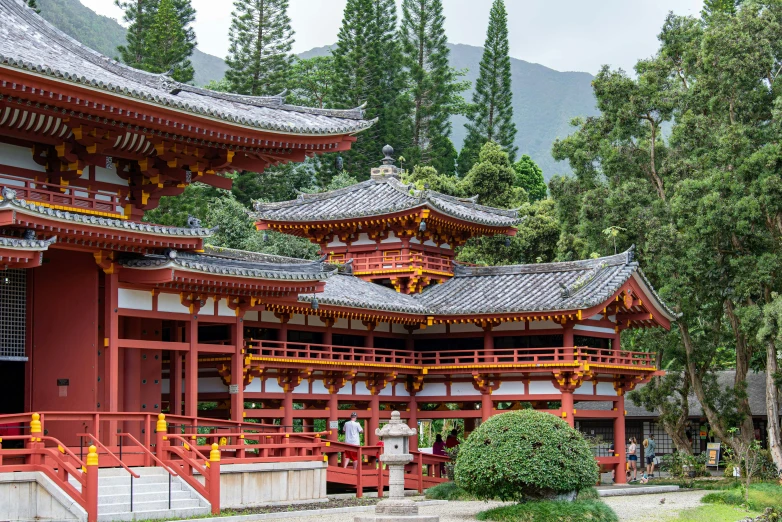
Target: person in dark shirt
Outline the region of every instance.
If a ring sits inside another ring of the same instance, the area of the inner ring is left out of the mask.
[[[442,438],[442,435],[436,434],[436,439],[433,445],[432,450],[432,455],[447,456],[445,449],[445,444]],[[445,464],[441,462],[440,467],[440,477],[445,476]]]
[[[459,445],[460,443],[457,437],[458,432],[454,428],[447,437],[445,443],[445,447],[450,449],[455,447]]]

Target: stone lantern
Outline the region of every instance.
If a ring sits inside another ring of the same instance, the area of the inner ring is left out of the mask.
[[[354,517],[354,522],[392,522],[399,521],[422,522],[439,522],[439,516],[420,516],[415,502],[404,497],[404,466],[413,460],[413,456],[409,452],[409,438],[418,434],[417,430],[409,427],[401,420],[399,411],[394,411],[391,415],[391,421],[380,429],[376,429],[376,434],[383,443],[383,453],[379,460],[387,465],[389,472],[389,495],[387,499],[380,502],[375,506],[375,516],[358,516]]]

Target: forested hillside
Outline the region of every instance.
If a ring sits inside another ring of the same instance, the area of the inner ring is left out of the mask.
[[[597,115],[591,84],[593,75],[581,72],[559,72],[541,65],[511,58],[514,117],[517,133],[515,142],[520,154],[527,154],[542,168],[546,181],[556,174],[571,172],[565,162],[556,162],[551,155],[551,145],[555,139],[567,136],[572,130],[568,124],[573,117]],[[42,15],[50,22],[76,39],[108,56],[117,57],[116,47],[125,43],[125,30],[117,21],[97,14],[76,0],[38,0]],[[222,58],[206,54],[196,49],[191,59],[195,70],[195,83],[200,85],[223,78],[227,66]],[[467,70],[466,78],[474,85],[483,48],[468,45],[449,44],[451,66]],[[465,117],[458,116],[453,119],[453,143],[460,150],[465,134]],[[333,46],[324,46],[299,54],[303,58],[328,55]],[[467,100],[472,97],[472,88],[463,94]]]
[[[37,0],[42,16],[48,21],[75,39],[107,56],[114,58],[118,58],[117,47],[125,44],[125,29],[114,19],[99,15],[85,6],[78,0]],[[202,52],[196,49],[191,58],[195,71],[194,82],[198,85],[204,85],[212,80],[218,80],[223,77],[227,68],[223,59]]]

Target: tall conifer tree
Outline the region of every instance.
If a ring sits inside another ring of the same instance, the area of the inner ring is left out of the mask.
[[[188,41],[187,31],[182,25],[173,0],[160,0],[159,4],[145,39],[146,46],[142,64],[142,68],[150,72],[161,73],[169,73],[175,80],[185,83],[191,81],[194,75],[194,70],[188,57],[192,54],[194,43]]]
[[[468,122],[466,125],[467,133],[463,148],[459,156],[459,174],[466,174],[475,162],[482,147],[488,141],[498,142],[513,162],[518,148],[514,146],[516,129],[513,119],[511,80],[511,67],[509,55],[507,16],[504,0],[494,0],[490,13],[487,35],[480,67],[480,72],[477,80]]]
[[[345,108],[352,108],[366,103],[366,118],[380,118],[375,126],[357,135],[358,139],[350,151],[344,154],[344,168],[351,174],[359,179],[367,179],[371,167],[377,166],[382,158],[381,148],[387,143],[399,151],[408,143],[409,127],[403,99],[404,79],[401,64],[401,52],[397,30],[396,6],[394,0],[347,0],[336,49],[332,52],[335,60],[336,76],[334,95],[336,105]]]
[[[441,173],[453,173],[456,159],[454,147],[450,141],[451,126],[450,117],[463,111],[464,101],[459,94],[468,87],[468,83],[458,81],[459,74],[449,65],[449,53],[444,27],[442,0],[404,0],[402,6],[402,21],[400,29],[400,36],[403,55],[403,64],[409,76],[412,126],[411,148],[403,153],[409,165],[419,164],[432,165]]]
[[[294,33],[291,27],[288,13],[288,0],[235,0],[229,36],[230,40],[229,56],[225,59],[229,67],[226,78],[234,92],[254,96],[273,95],[278,94],[287,87],[293,58],[291,54]]]
[[[128,25],[128,30],[126,35],[127,45],[118,47],[121,59],[124,63],[134,68],[145,69],[145,61],[149,64],[148,52],[153,49],[148,40],[161,0],[115,0],[115,4],[123,10],[124,14],[123,19]],[[196,45],[196,35],[191,25],[195,20],[195,10],[192,6],[190,0],[172,0],[171,4],[178,20],[178,25],[184,33],[185,37],[187,52],[178,62],[184,62],[191,54]],[[167,69],[155,72],[167,72]]]

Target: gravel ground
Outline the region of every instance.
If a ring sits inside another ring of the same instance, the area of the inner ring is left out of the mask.
[[[609,497],[603,499],[605,503],[613,508],[622,522],[659,522],[675,516],[679,511],[701,505],[700,500],[708,491],[685,491],[683,492],[646,495]],[[502,505],[500,502],[461,501],[431,506],[422,506],[419,511],[421,515],[438,515],[441,522],[470,522],[475,521],[475,516],[478,512]],[[283,522],[344,522],[352,520],[354,516],[362,513],[342,513],[331,515],[322,515],[294,518],[286,518]],[[664,497],[665,503],[659,503]],[[323,503],[318,507],[327,507]]]
[[[702,505],[700,501],[702,497],[706,495],[709,491],[690,491],[686,490],[681,492],[631,496],[605,497],[603,501],[613,508],[622,522],[639,522],[660,521],[673,517],[682,510]],[[666,501],[661,504],[662,498]]]

